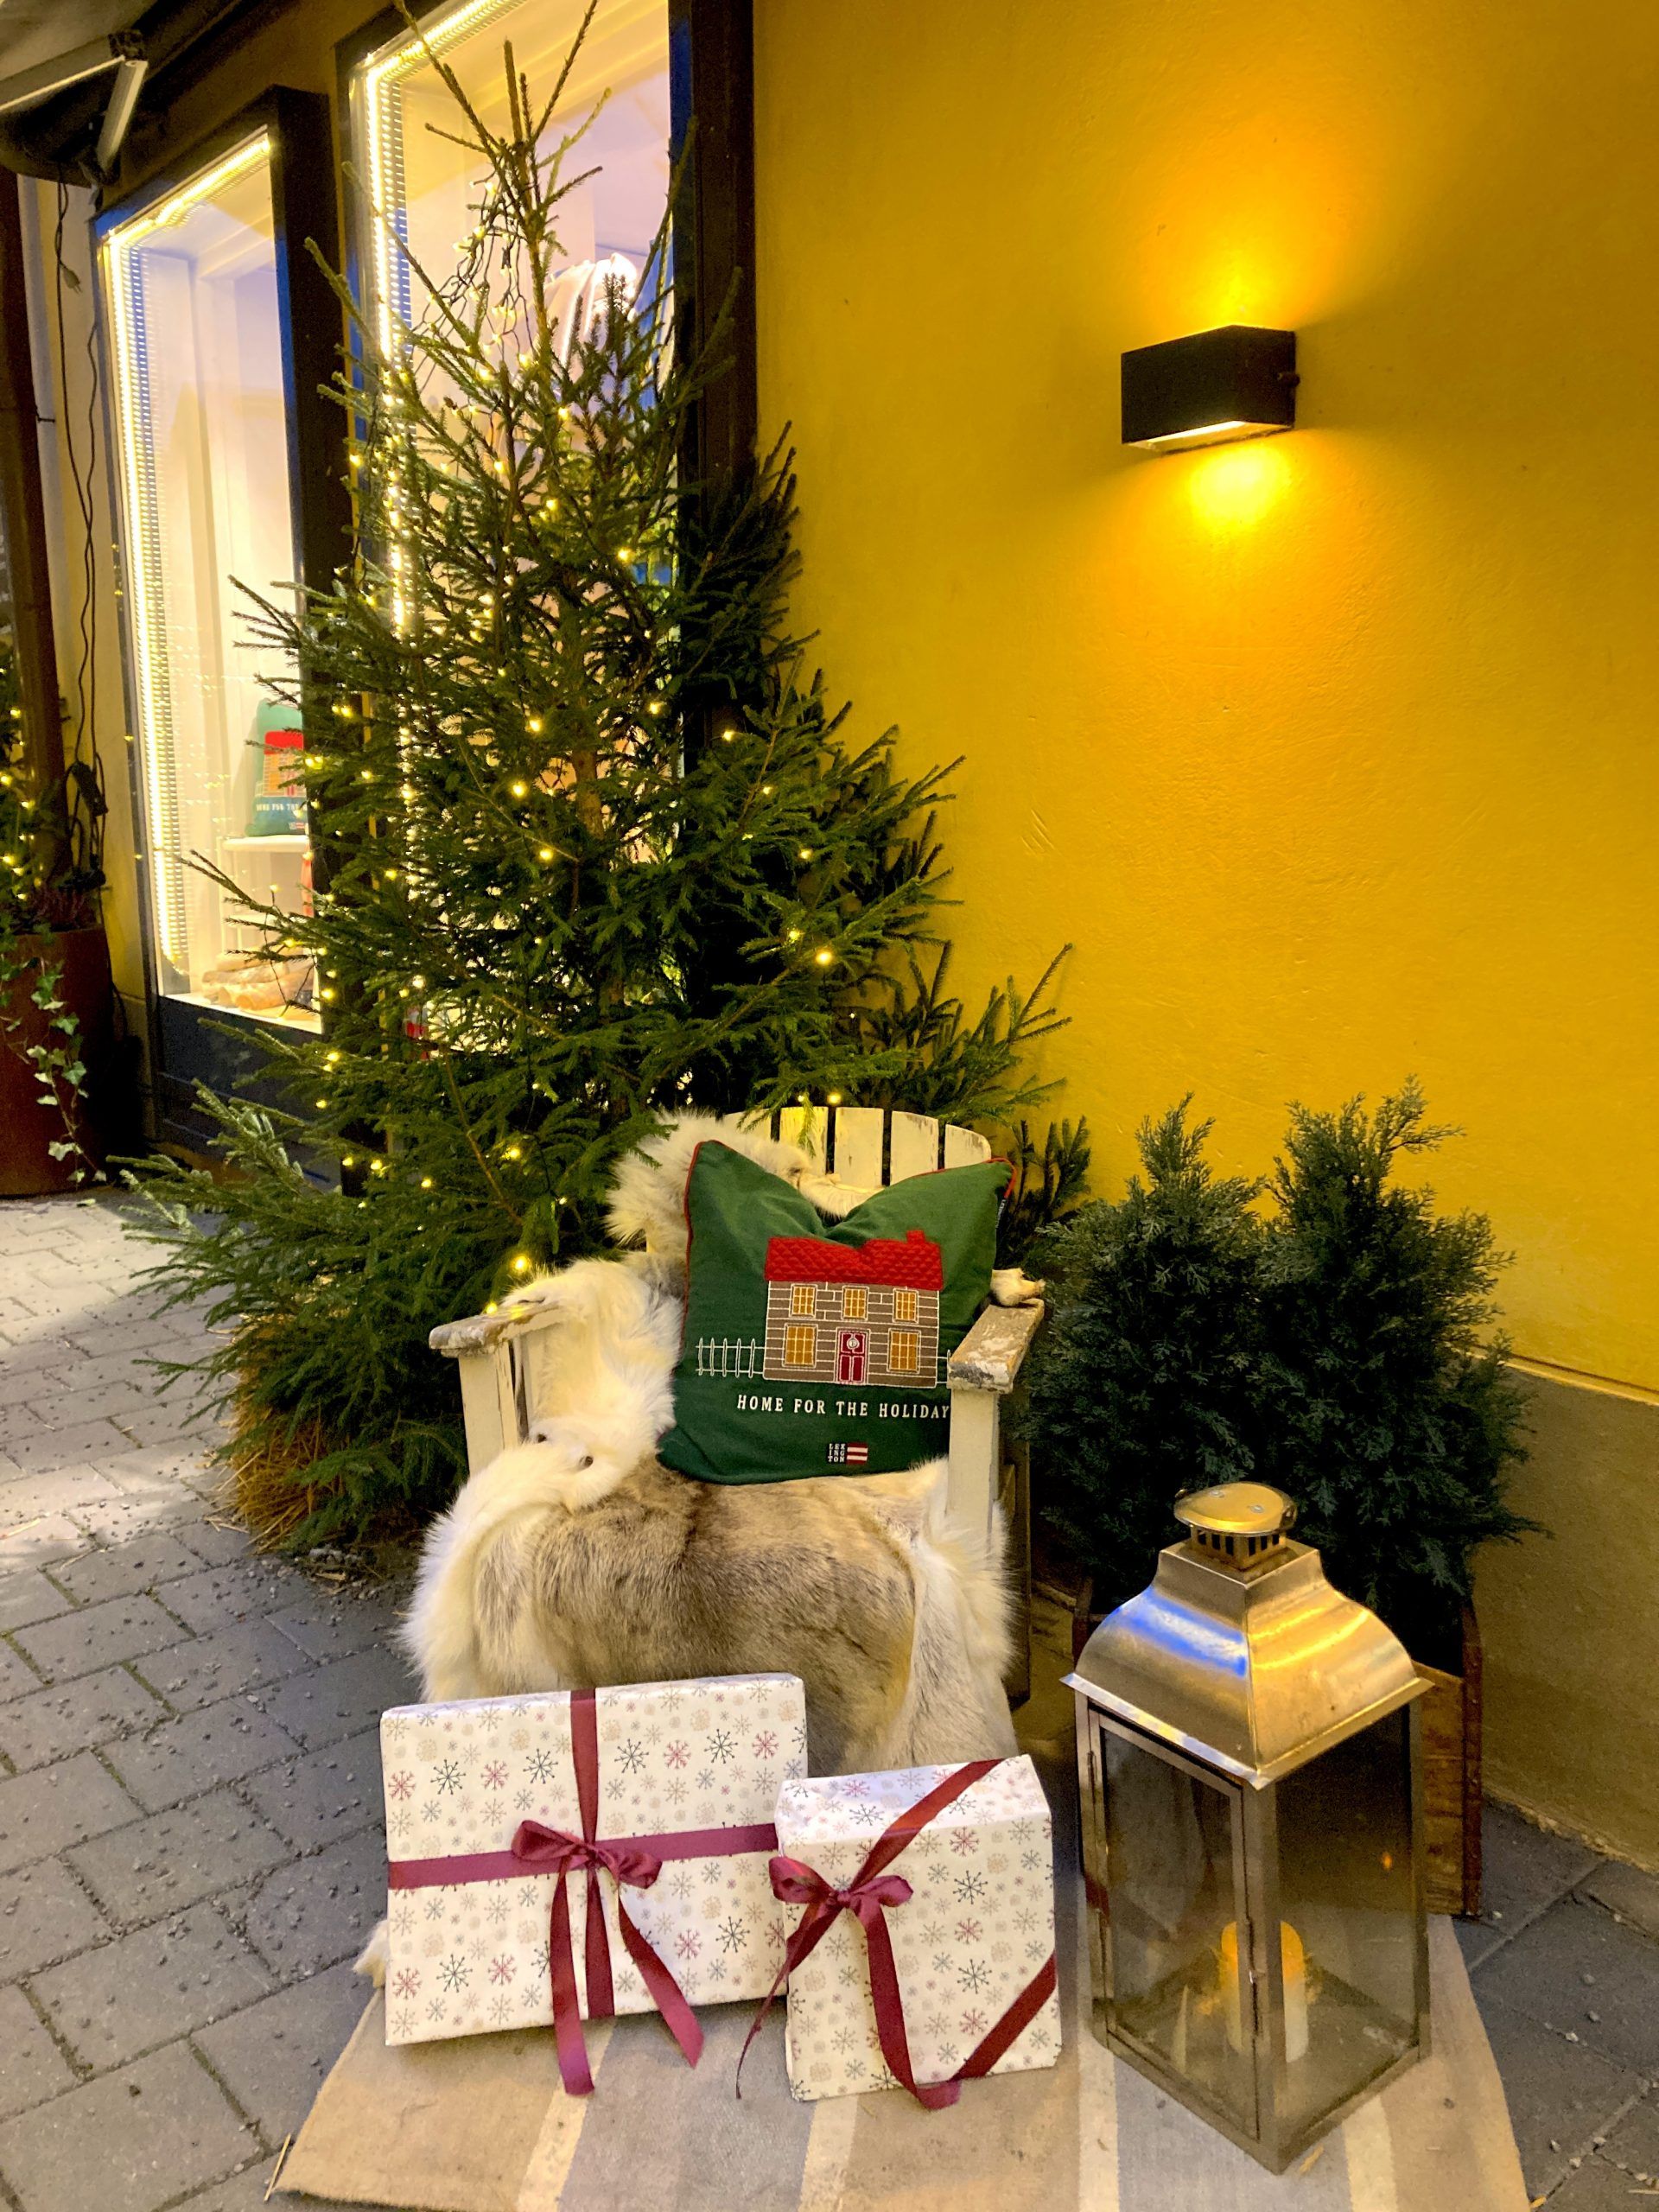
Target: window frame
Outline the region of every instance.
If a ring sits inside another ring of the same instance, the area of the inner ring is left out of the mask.
[[[277,85],[211,128],[168,148],[164,158],[144,168],[141,181],[99,205],[91,224],[98,315],[104,448],[109,469],[118,467],[111,340],[102,269],[105,238],[210,168],[259,131],[268,136],[294,574],[300,584],[322,588],[351,552],[351,507],[346,485],[346,414],[324,395],[338,368],[343,319],[337,299],[305,244],[315,238],[333,257],[339,237],[333,123],[327,95]],[[213,1134],[194,1098],[199,1082],[222,1096],[240,1090],[263,1103],[281,1103],[272,1085],[247,1080],[264,1062],[257,1035],[281,1027],[237,1007],[200,1007],[162,993],[156,947],[156,915],[149,868],[149,819],[138,745],[126,747],[135,839],[133,855],[146,1003],[150,1088],[159,1137],[201,1150]],[[129,620],[118,625],[127,728],[136,728],[137,699]],[[130,563],[118,489],[111,477],[118,579],[124,592]],[[316,830],[307,805],[316,888],[324,887]]]
[[[782,1363],[787,1368],[810,1370],[816,1367],[818,1358],[818,1332],[815,1322],[787,1322],[785,1326],[783,1345]],[[798,1348],[803,1339],[808,1343],[808,1356],[804,1358],[794,1356],[791,1347]]]
[[[919,1376],[921,1372],[920,1354],[920,1333],[918,1329],[906,1326],[889,1330],[886,1365],[890,1373]],[[901,1360],[897,1355],[901,1346],[910,1357]]]

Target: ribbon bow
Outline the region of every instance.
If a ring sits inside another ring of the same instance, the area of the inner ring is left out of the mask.
[[[958,1768],[896,1819],[876,1841],[851,1884],[837,1890],[805,1863],[779,1854],[768,1861],[773,1894],[782,1902],[801,1904],[805,1909],[785,1947],[785,1959],[750,2030],[739,2061],[739,2094],[742,2062],[787,1976],[808,1957],[842,1911],[852,1911],[864,1929],[868,1956],[871,1997],[880,2049],[893,2076],[925,2107],[936,2110],[957,2102],[962,2077],[986,2070],[1013,2037],[986,2056],[988,2037],[952,2078],[937,2084],[918,2085],[910,2060],[900,1987],[884,1913],[910,1901],[913,1892],[907,1880],[883,1871],[932,1819],[1001,1762],[976,1760]]]
[[[871,1995],[881,2051],[893,2075],[928,2110],[955,2104],[961,2085],[955,2080],[928,2086],[916,2082],[909,2053],[899,1979],[885,1915],[887,1910],[909,1903],[913,1894],[911,1883],[899,1875],[869,1872],[870,1860],[850,1885],[836,1889],[805,1863],[779,1853],[768,1862],[772,1890],[779,1900],[806,1908],[786,1947],[783,1965],[744,2046],[744,2056],[785,1977],[811,1953],[842,1911],[853,1912],[863,1929],[868,1956]]]
[[[512,1839],[512,1855],[527,1867],[557,1874],[550,1914],[550,1970],[558,2061],[563,2086],[570,2095],[589,2094],[594,2088],[582,2029],[567,1885],[573,1871],[587,1874],[585,1980],[588,2018],[610,2017],[614,2012],[614,1993],[598,1870],[606,1869],[617,1883],[617,1919],[623,1942],[688,2063],[696,2066],[702,2047],[702,2033],[672,1973],[627,1914],[622,1886],[649,1888],[662,1872],[662,1858],[636,1843],[608,1844],[596,1840],[598,1775],[597,1726],[593,1692],[574,1694],[571,1702],[572,1748],[583,1833],[577,1835],[524,1820]]]

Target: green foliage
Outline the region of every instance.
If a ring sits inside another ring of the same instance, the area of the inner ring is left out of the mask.
[[[38,1103],[58,1113],[63,1134],[47,1146],[53,1158],[73,1162],[73,1181],[81,1183],[93,1169],[81,1141],[79,1109],[86,1077],[79,1022],[61,998],[62,966],[41,950],[40,939],[56,931],[81,926],[93,918],[92,895],[103,878],[99,867],[90,881],[75,864],[65,793],[41,794],[25,753],[22,706],[13,632],[0,620],[0,1046],[22,1059],[35,1077]]]
[[[483,181],[460,270],[443,284],[412,270],[419,309],[389,344],[336,282],[359,333],[364,385],[339,393],[363,429],[352,451],[359,527],[353,563],[299,616],[259,601],[258,635],[304,678],[286,687],[302,710],[320,885],[309,915],[256,908],[269,954],[313,959],[326,1035],[272,1046],[291,1115],[213,1107],[232,1180],[150,1171],[170,1288],[212,1297],[236,1334],[208,1379],[237,1399],[239,1437],[270,1421],[294,1440],[296,1471],[322,1502],[294,1535],[364,1524],[386,1495],[428,1510],[461,1464],[454,1371],[426,1348],[430,1325],[475,1309],[533,1270],[601,1245],[603,1197],[618,1157],[677,1109],[741,1109],[831,1094],[979,1120],[1009,1116],[1045,1093],[1019,1071],[1023,1051],[1058,1025],[1049,987],[995,994],[976,1020],[945,989],[937,819],[944,771],[899,773],[891,735],[855,743],[785,626],[795,484],[780,450],[723,492],[688,481],[682,465],[691,410],[724,362],[724,324],[702,357],[671,344],[660,237],[632,305],[616,289],[592,329],[555,345],[558,210],[573,141],[542,149],[556,92],[538,112],[508,59],[511,127],[489,130],[435,57]]]
[[[1008,1151],[1014,1172],[998,1224],[997,1259],[999,1266],[1022,1265],[1039,1236],[1058,1227],[1078,1211],[1087,1187],[1091,1154],[1086,1120],[1049,1124],[1039,1147],[1027,1122],[1021,1118],[1014,1128]]]
[[[1497,1312],[1491,1296],[1503,1260],[1485,1216],[1436,1214],[1433,1191],[1394,1181],[1399,1160],[1431,1150],[1456,1131],[1428,1125],[1421,1090],[1411,1081],[1369,1116],[1357,1098],[1332,1114],[1298,1108],[1268,1188],[1277,1209],[1267,1231],[1262,1301],[1268,1361],[1266,1477],[1299,1498],[1301,1535],[1320,1549],[1333,1581],[1376,1610],[1421,1649],[1471,1590],[1472,1552],[1485,1541],[1515,1537],[1532,1528],[1504,1503],[1505,1469],[1522,1457],[1523,1398],[1506,1370],[1507,1339],[1488,1333]]]
[[[1033,1361],[1028,1418],[1046,1507],[1059,1535],[1096,1575],[1096,1606],[1109,1608],[1146,1585],[1156,1551],[1176,1535],[1169,1508],[1180,1493],[1227,1479],[1265,1479],[1299,1501],[1300,1534],[1319,1548],[1332,1581],[1374,1607],[1424,1656],[1434,1656],[1470,1586],[1474,1549],[1532,1528],[1505,1503],[1506,1471],[1522,1457],[1522,1397],[1505,1370],[1505,1340],[1488,1334],[1499,1256],[1484,1216],[1436,1214],[1433,1192],[1393,1180],[1400,1158],[1431,1149],[1452,1132],[1428,1126],[1420,1090],[1412,1082],[1368,1115],[1358,1099],[1332,1115],[1294,1108],[1285,1154],[1264,1184],[1215,1178],[1202,1154],[1210,1124],[1187,1130],[1184,1106],[1140,1135],[1146,1173],[1118,1204],[1093,1204],[1039,1246],[1032,1266],[1048,1275],[1055,1316]]]
[[[245,1102],[219,1103],[205,1093],[202,1103],[214,1116],[230,1179],[217,1185],[205,1173],[162,1160],[145,1167],[143,1236],[164,1249],[152,1275],[168,1302],[199,1306],[216,1337],[211,1352],[192,1366],[162,1363],[174,1379],[190,1375],[235,1414],[232,1465],[257,1454],[291,1464],[309,1510],[283,1511],[284,1500],[267,1501],[267,1519],[310,1541],[429,1516],[446,1501],[466,1469],[453,1366],[423,1350],[428,1329],[481,1305],[496,1268],[504,1223],[493,1237],[463,1211],[434,1204],[425,1217],[318,1186],[289,1156],[268,1116]]]
[[[1043,1511],[1065,1542],[1096,1576],[1096,1606],[1111,1606],[1144,1586],[1156,1550],[1171,1538],[1170,1501],[1185,1491],[1253,1474],[1262,1336],[1256,1300],[1262,1230],[1249,1209],[1257,1186],[1235,1179],[1216,1179],[1202,1154],[1210,1123],[1188,1129],[1185,1102],[1157,1123],[1143,1123],[1138,1137],[1145,1178],[1133,1177],[1121,1202],[1095,1202],[1037,1242],[1027,1266],[1046,1279],[1052,1312],[1032,1359],[1027,1422],[1040,1459],[1036,1471]]]

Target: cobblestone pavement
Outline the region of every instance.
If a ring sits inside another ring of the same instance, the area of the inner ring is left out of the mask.
[[[114,1203],[0,1202],[0,2198],[16,2212],[249,2212],[362,2008],[350,1961],[385,1897],[377,1725],[381,1708],[414,1692],[389,1640],[398,1597],[256,1556],[219,1504],[178,1392],[160,1398],[147,1358],[180,1357],[203,1341],[199,1320],[161,1314],[133,1280],[144,1254],[125,1240]],[[1556,2212],[1625,2212],[1659,2166],[1659,1882],[1489,1808],[1487,1917],[1459,1929],[1510,2099],[1530,2190]]]
[[[385,1902],[377,1719],[414,1689],[390,1642],[397,1592],[351,1586],[257,1555],[219,1505],[180,1389],[161,1396],[146,1358],[186,1357],[203,1342],[198,1319],[162,1315],[133,1280],[145,1251],[125,1238],[114,1203],[0,1203],[0,2197],[22,2212],[240,2212],[260,2202],[276,2158],[361,2011],[365,1990],[349,1963]]]

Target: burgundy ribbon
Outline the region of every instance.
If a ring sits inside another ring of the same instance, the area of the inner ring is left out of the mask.
[[[887,1910],[910,1902],[913,1892],[907,1880],[883,1871],[936,1816],[1001,1762],[982,1760],[965,1764],[899,1815],[879,1838],[851,1883],[837,1890],[805,1863],[779,1853],[769,1861],[772,1891],[781,1902],[802,1904],[804,1912],[787,1943],[784,1961],[749,2031],[738,2065],[739,2095],[742,2061],[789,1974],[808,1957],[842,1911],[852,1911],[864,1930],[868,1957],[871,1996],[881,2052],[893,2077],[925,2107],[936,2110],[957,2102],[962,2081],[983,2075],[1003,2056],[1055,1991],[1057,1963],[1053,1954],[951,2077],[938,2084],[917,2084],[910,2058],[900,1988],[885,1916]]]
[[[703,2047],[702,2030],[671,1970],[627,1914],[622,1886],[647,1888],[657,1881],[664,1860],[767,1847],[777,1840],[772,1826],[683,1832],[673,1835],[602,1841],[596,1840],[599,1765],[595,1692],[590,1688],[570,1694],[572,1749],[582,1833],[577,1835],[524,1820],[513,1836],[510,1852],[390,1864],[390,1887],[413,1888],[550,1872],[557,1876],[550,1913],[550,1971],[558,2061],[564,2088],[572,2095],[588,2094],[594,2088],[582,2028],[567,1885],[573,1871],[586,1873],[585,1987],[588,2018],[610,2017],[614,2012],[614,1992],[598,1869],[607,1870],[618,1885],[616,1916],[625,1946],[688,2063],[695,2067]]]

